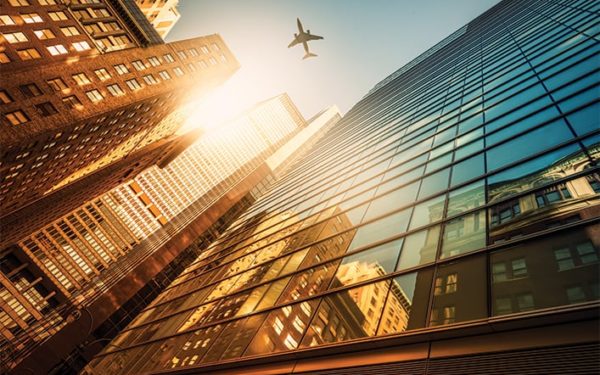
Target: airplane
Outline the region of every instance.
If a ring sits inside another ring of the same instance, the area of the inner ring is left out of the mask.
[[[324,39],[323,37],[311,34],[309,29],[304,33],[303,27],[298,17],[297,19],[298,33],[294,33],[294,39],[288,46],[288,49],[302,42],[306,55],[302,58],[305,59],[312,57],[316,57],[317,55],[313,53],[310,53],[307,41],[315,40]]]

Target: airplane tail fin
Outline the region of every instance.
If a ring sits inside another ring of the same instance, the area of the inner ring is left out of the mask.
[[[317,55],[313,53],[306,53],[304,57],[303,56],[303,60],[311,57],[317,57]]]

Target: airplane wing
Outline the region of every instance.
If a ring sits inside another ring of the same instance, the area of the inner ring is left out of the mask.
[[[306,40],[316,40],[325,39],[321,36],[319,36],[311,34],[307,34],[306,36]]]
[[[290,48],[300,43],[299,37],[295,37],[293,41],[288,45],[288,48]]]

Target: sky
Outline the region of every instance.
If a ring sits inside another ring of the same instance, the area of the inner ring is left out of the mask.
[[[242,66],[228,81],[203,101],[190,121],[205,123],[209,128],[236,115],[254,104],[282,93],[287,92],[306,119],[330,105],[337,105],[343,114],[355,104],[377,83],[498,2],[498,0],[233,0],[180,0],[179,7],[181,18],[166,38],[168,42],[216,33],[220,34]],[[309,42],[311,52],[316,53],[319,57],[302,60],[304,51],[301,45],[287,49],[297,31],[296,20],[298,16],[301,20],[305,29],[325,39]]]

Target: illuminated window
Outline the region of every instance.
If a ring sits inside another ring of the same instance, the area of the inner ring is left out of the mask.
[[[458,273],[452,273],[451,274],[444,276],[437,277],[435,280],[435,285],[434,294],[437,295],[455,293],[457,290],[457,285]]]
[[[11,61],[8,57],[4,52],[0,52],[0,64],[10,63],[9,62]]]
[[[23,32],[15,32],[13,33],[7,33],[3,34],[7,42],[11,44],[19,43],[28,41],[28,39]]]
[[[47,82],[51,88],[55,91],[60,91],[68,88],[68,87],[64,81],[60,78],[54,78],[56,79],[51,79],[47,81]]]
[[[189,70],[193,72],[196,71],[196,66],[192,63],[190,63],[187,65]]]
[[[67,50],[63,45],[59,44],[59,45],[50,46],[46,47],[50,54],[53,56],[65,54],[69,53],[68,52]]]
[[[167,61],[169,63],[173,63],[175,61],[172,55],[170,54],[166,54],[163,56],[166,62]]]
[[[28,48],[20,50],[17,51],[17,55],[24,61],[29,60],[38,59],[41,57],[39,52],[34,48]]]
[[[275,317],[274,324],[273,322],[273,327],[275,331],[277,334],[281,334],[282,330],[283,330],[284,326],[279,317]]]
[[[88,42],[86,41],[80,41],[82,42],[78,42],[72,43],[73,48],[77,51],[83,51],[91,49],[91,48]]]
[[[153,56],[153,57],[148,58],[149,63],[153,66],[155,67],[161,65],[159,59],[157,57]]]
[[[38,0],[39,4],[42,5],[55,5],[57,4],[56,0]]]
[[[8,15],[0,15],[0,25],[15,25],[15,23],[12,17]]]
[[[10,5],[15,7],[26,6],[30,5],[28,1],[26,0],[8,0],[8,1]]]
[[[111,78],[111,76],[109,72],[104,68],[102,68],[94,71],[94,72],[98,78],[99,79],[102,81],[105,81]]]
[[[177,51],[178,56],[183,60],[187,59],[187,55],[186,55],[185,51],[181,50],[182,51]]]
[[[0,102],[3,104],[7,104],[13,102],[13,100],[11,96],[4,90],[0,90]]]
[[[201,50],[204,54],[208,54],[210,52],[207,46],[203,46],[202,45]]]
[[[212,43],[211,46],[213,50],[218,51],[220,50],[220,48],[216,43]]]
[[[160,78],[164,80],[170,80],[171,78],[171,77],[167,71],[161,71],[158,73]]]
[[[94,89],[86,92],[86,96],[94,103],[100,102],[101,101],[105,98],[103,96],[98,90]]]
[[[21,110],[17,110],[17,111],[10,112],[5,114],[5,118],[13,125],[18,125],[29,122],[30,121],[26,114],[22,111]]]
[[[68,18],[65,13],[61,11],[56,11],[58,12],[48,12],[48,14],[53,21],[61,21],[68,20]]]
[[[129,73],[129,71],[127,67],[123,64],[117,64],[119,65],[114,65],[114,67],[118,74],[121,75]]]
[[[80,33],[78,29],[76,27],[72,26],[68,26],[66,27],[62,27],[60,28],[62,33],[66,36],[73,36],[80,35]]]
[[[146,84],[151,85],[158,84],[158,82],[153,75],[150,74],[148,75],[143,76],[143,78],[146,83]]]
[[[42,18],[36,13],[29,13],[27,14],[21,14],[21,16],[24,22],[28,24],[35,23],[43,22]]]
[[[139,71],[145,70],[146,68],[142,61],[138,60],[134,61],[133,60],[132,64],[135,69]]]
[[[49,29],[41,29],[43,30],[38,30],[34,31],[34,33],[38,39],[43,40],[55,38],[55,34]]]
[[[214,57],[210,57],[209,60],[210,64],[212,65],[216,65],[218,63],[216,59]]]
[[[284,345],[289,349],[295,349],[298,345],[298,343],[289,333],[284,341]]]
[[[199,54],[197,50],[198,49],[192,48],[188,50],[188,52],[191,56],[195,57],[200,55]]]
[[[184,74],[183,70],[179,67],[177,67],[173,69],[174,72],[176,76],[180,76],[184,75]]]
[[[92,83],[85,73],[79,73],[77,74],[72,75],[72,77],[76,82],[80,86]]]
[[[45,117],[50,116],[57,113],[57,111],[53,104],[49,102],[46,102],[35,105],[36,109],[37,109],[41,116]]]
[[[107,89],[111,94],[113,96],[120,96],[125,94],[125,93],[118,84],[107,85]]]
[[[142,87],[136,79],[135,78],[133,79],[127,80],[126,83],[131,90],[134,91],[141,89]]]

